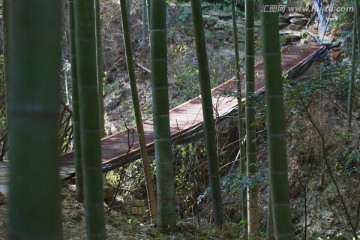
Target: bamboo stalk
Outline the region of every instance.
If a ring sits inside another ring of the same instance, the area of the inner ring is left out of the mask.
[[[152,180],[151,171],[147,149],[145,136],[144,129],[142,121],[142,116],[140,107],[140,103],[138,95],[138,91],[136,81],[135,71],[132,53],[131,40],[127,11],[127,7],[126,0],[120,0],[122,20],[123,31],[124,35],[124,42],[126,51],[126,55],[128,71],[132,96],[134,110],[137,129],[138,136],[140,145],[140,149],[144,171],[146,187],[147,189],[148,200],[150,208],[150,214],[152,219],[156,219],[156,202],[155,193]]]
[[[73,141],[74,143],[74,159],[75,163],[76,183],[76,198],[78,202],[83,202],[84,198],[83,174],[82,163],[81,149],[80,124],[80,116],[78,86],[77,71],[76,54],[75,31],[75,0],[69,0],[69,28],[70,45],[71,57],[71,68],[72,90],[72,105],[73,111],[72,118],[74,137]]]
[[[10,84],[9,79],[10,81],[9,75],[9,71],[8,66],[10,58],[8,40],[9,42],[9,23],[10,11],[9,4],[10,0],[3,0],[2,5],[2,18],[3,46],[3,78],[5,85],[5,98],[7,98],[9,90]]]
[[[102,69],[102,53],[101,32],[101,26],[100,13],[101,15],[100,8],[100,4],[99,0],[95,0],[95,14],[96,14],[95,18],[96,40],[96,45],[97,73],[97,77],[99,96],[99,107],[100,129],[100,134],[101,138],[106,136],[105,129],[105,120],[104,115],[105,117],[104,104],[104,98],[103,81],[102,76],[103,78]]]
[[[254,0],[245,0],[245,11],[246,15],[245,22],[245,52],[246,56],[245,61],[246,99],[246,105],[245,109],[246,119],[246,144],[247,166],[247,177],[250,178],[254,176],[257,170],[256,165],[257,161],[256,148],[256,130],[255,115],[256,113],[254,105],[255,83],[255,71],[254,67],[255,63],[254,52]],[[252,239],[259,239],[259,220],[258,197],[258,188],[255,180],[253,185],[247,187],[247,211],[248,237]]]
[[[199,77],[202,102],[202,106],[204,119],[204,128],[208,166],[212,204],[215,225],[220,226],[222,225],[224,220],[220,182],[219,165],[218,160],[216,136],[215,126],[213,112],[210,78],[204,31],[202,13],[200,0],[191,0],[191,4],[195,37],[196,49],[198,61]]]
[[[154,123],[156,171],[157,191],[157,225],[160,230],[167,231],[175,227],[176,221],[174,197],[175,199],[173,164],[172,157],[170,133],[169,112],[168,82],[167,75],[167,43],[166,20],[166,0],[151,0],[151,6],[157,6],[150,8],[150,39],[151,61],[152,102],[153,117]]]
[[[84,203],[87,239],[105,239],[105,227],[103,203],[103,182],[101,156],[100,137],[99,98],[97,75],[97,53],[95,21],[95,12],[94,1],[75,0],[75,15],[76,37],[77,74],[80,105],[81,147],[83,161],[84,191]]]
[[[261,12],[261,20],[262,38],[264,62],[264,68],[266,100],[267,127],[269,159],[269,170],[273,217],[274,231],[275,238],[281,240],[289,240],[293,239],[289,195],[287,156],[285,137],[285,118],[283,94],[283,85],[279,37],[278,12]],[[279,3],[275,0],[263,0],[263,5],[271,6]]]
[[[246,154],[244,142],[244,126],[243,128],[244,122],[243,120],[244,116],[244,111],[242,95],[242,82],[240,74],[240,60],[239,55],[238,38],[237,34],[238,34],[236,19],[236,0],[232,0],[233,35],[234,46],[235,54],[235,65],[237,84],[237,90],[238,112],[238,120],[239,138],[240,160],[240,170],[241,174],[246,175]],[[246,192],[243,192],[241,201],[242,203],[242,208],[241,212],[243,220],[247,219]],[[247,227],[245,223],[242,227],[242,233],[246,235],[246,231]]]
[[[349,129],[351,129],[352,121],[353,101],[354,92],[355,84],[356,67],[356,53],[357,33],[358,29],[357,28],[358,14],[356,10],[354,11],[353,24],[353,29],[352,48],[352,59],[351,72],[351,76],[349,85],[348,100],[348,125]],[[358,5],[356,0],[355,3],[355,10],[357,6]]]
[[[9,125],[10,169],[7,235],[8,239],[62,239],[62,227],[59,170],[59,123],[61,50],[60,46],[61,32],[61,0],[48,1],[36,0],[31,1],[23,0],[10,0],[9,5],[9,44],[11,55],[9,66],[9,76],[11,76],[11,85],[8,98]]]

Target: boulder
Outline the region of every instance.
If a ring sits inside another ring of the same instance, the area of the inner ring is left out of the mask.
[[[302,25],[290,24],[289,27],[289,29],[294,30],[300,30],[302,27]]]
[[[289,24],[284,22],[280,22],[279,25],[279,29],[281,29],[289,25]]]
[[[0,193],[0,206],[3,205],[7,204],[6,203],[6,199],[5,195],[1,192]]]
[[[303,18],[306,16],[304,15],[299,13],[293,12],[295,13],[291,13],[287,16],[290,18]]]
[[[305,25],[308,21],[308,19],[306,18],[293,18],[291,20],[290,18],[290,22],[293,24],[300,25]]]
[[[69,191],[72,192],[76,192],[76,185],[74,184],[69,184],[68,187]]]
[[[231,20],[232,18],[232,14],[229,14],[220,12],[216,12],[212,11],[213,12],[205,12],[203,13],[204,17],[206,16],[210,16],[223,20]]]

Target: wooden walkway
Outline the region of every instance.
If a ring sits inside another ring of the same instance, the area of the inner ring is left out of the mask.
[[[107,137],[101,140],[102,150],[102,162],[105,169],[109,170],[113,164],[116,166],[126,164],[140,158],[140,153],[139,144],[137,136],[136,128],[132,128],[125,131]],[[170,120],[171,135],[174,141],[184,133],[202,124],[203,120],[201,100],[201,96],[198,96],[170,110],[169,114]],[[213,104],[216,116],[218,116],[227,111],[237,106],[236,91],[236,79],[233,78],[218,86],[212,90],[213,96]],[[288,46],[282,50],[282,66],[284,74],[312,58],[322,47],[316,46],[307,46]],[[74,175],[75,169],[73,157],[73,152],[61,155],[61,170],[60,177],[63,179],[68,177]],[[154,143],[153,128],[153,121],[150,119],[143,122],[148,149],[153,150]],[[264,91],[263,72],[263,63],[260,63],[255,66],[256,77],[255,88],[257,92]],[[4,183],[4,169],[3,174],[0,170],[0,188],[2,180]],[[243,80],[244,73],[241,76]]]

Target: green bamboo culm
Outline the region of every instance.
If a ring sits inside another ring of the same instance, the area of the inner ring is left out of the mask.
[[[289,197],[288,168],[287,163],[287,155],[285,137],[285,115],[284,110],[283,87],[279,35],[278,16],[278,12],[261,12],[261,21],[264,67],[266,102],[267,128],[269,156],[269,171],[274,231],[275,238],[279,240],[289,240],[293,238]],[[263,6],[277,5],[279,3],[275,0],[263,0]]]
[[[81,136],[81,151],[83,163],[84,195],[84,203],[87,239],[105,239],[105,229],[103,203],[103,182],[101,158],[100,135],[99,110],[99,97],[97,75],[96,41],[94,1],[75,0],[75,19],[76,47],[77,73],[79,97]]]
[[[201,7],[201,0],[191,0],[191,4],[195,37],[196,50],[197,54],[198,62],[199,75],[204,121],[204,127],[206,147],[206,151],[208,162],[208,166],[213,213],[214,215],[214,222],[216,226],[221,226],[224,220],[223,213],[223,209],[221,192],[220,183],[219,166],[217,152],[217,147],[215,126],[213,113],[212,98],[211,93],[210,78],[207,55]]]
[[[146,37],[148,29],[147,24],[147,0],[142,0],[142,43],[141,41],[142,46],[145,46],[146,42]]]
[[[9,9],[9,1],[11,0],[3,0],[2,5],[2,21],[3,43],[3,76],[2,81],[0,85],[3,85],[3,89],[0,89],[0,91],[3,91],[3,95],[5,100],[5,103],[8,101],[7,98],[9,94],[10,82],[8,65],[9,65],[10,56],[9,51],[9,43],[8,45],[9,37]],[[3,148],[0,155],[0,162],[3,161],[6,153],[7,144],[8,140],[8,134],[6,133],[3,143]],[[6,120],[4,129],[6,132],[5,128],[9,129],[8,128],[8,114],[7,110],[8,110],[7,106],[5,104],[4,114],[5,116],[6,114],[5,122]],[[2,113],[1,111],[0,114]]]
[[[150,16],[150,8],[151,0],[144,0],[146,1],[147,13],[148,26],[148,30],[150,30],[150,19],[151,21]]]
[[[155,147],[156,171],[157,193],[157,227],[165,232],[175,227],[176,222],[175,205],[174,200],[175,196],[174,185],[174,178],[172,156],[170,132],[169,113],[168,83],[167,74],[167,47],[166,16],[166,0],[151,0],[151,6],[157,6],[150,8],[150,39],[151,61],[152,102],[152,106],[154,123]]]
[[[138,92],[136,81],[135,71],[132,53],[131,40],[128,18],[126,0],[120,0],[121,10],[122,22],[124,37],[124,41],[126,53],[127,64],[131,90],[134,110],[137,129],[140,146],[140,149],[144,171],[146,185],[151,218],[154,219],[156,218],[156,202],[155,193],[154,189],[150,164],[147,150],[146,143],[145,135],[142,121],[142,117]]]
[[[5,96],[6,98],[8,94],[7,94],[10,83],[9,80],[8,68],[9,60],[9,47],[8,43],[9,33],[9,12],[9,1],[11,0],[3,0],[2,5],[2,18],[3,46],[3,78],[5,86]]]
[[[254,98],[255,94],[255,71],[254,67],[255,63],[254,50],[254,0],[245,0],[245,53],[246,55],[245,60],[246,100],[246,144],[247,166],[247,178],[253,178],[257,171],[256,166],[257,162],[256,147],[256,131],[255,114],[256,114]],[[259,220],[258,197],[258,188],[256,182],[252,185],[247,187],[247,211],[248,237],[251,239],[259,239]]]
[[[355,23],[356,21],[356,29],[357,29],[356,31],[357,39],[356,39],[358,51],[358,55],[359,57],[357,58],[360,58],[360,28],[359,30],[360,24],[360,19],[359,14],[360,16],[360,10],[358,1],[354,0],[354,15],[356,15],[356,16],[354,20]]]
[[[351,76],[349,85],[348,100],[348,126],[350,130],[351,128],[352,122],[353,102],[354,89],[355,85],[356,65],[356,53],[357,33],[357,22],[358,16],[357,11],[354,11],[353,24],[353,29],[352,48],[352,57]],[[356,0],[353,2],[357,2]],[[357,4],[355,4],[356,8]]]
[[[100,134],[101,138],[106,136],[105,129],[105,120],[104,99],[103,81],[102,66],[102,48],[101,37],[101,33],[100,4],[99,0],[94,0],[95,4],[95,14],[96,14],[95,18],[96,40],[96,48],[97,70],[97,77],[99,96],[99,107],[100,129]]]
[[[76,177],[76,198],[78,202],[83,202],[84,197],[83,196],[83,176],[82,161],[81,150],[80,127],[80,120],[79,99],[78,92],[77,71],[76,54],[75,31],[75,0],[69,0],[68,4],[69,26],[70,48],[71,57],[70,59],[71,63],[72,95],[72,108],[73,112],[72,116],[73,130],[74,156]]]
[[[246,174],[246,154],[244,140],[244,122],[243,120],[244,116],[244,112],[242,92],[242,85],[241,76],[239,51],[238,42],[238,33],[236,15],[236,0],[232,0],[232,14],[233,34],[233,38],[235,54],[235,66],[237,86],[238,113],[238,118],[239,140],[240,162],[240,173],[244,175]],[[247,209],[246,194],[245,190],[242,195],[241,204],[242,204],[241,213],[242,219],[245,220],[247,219]],[[242,233],[243,237],[245,237],[247,229],[246,223],[242,227]]]
[[[11,83],[8,99],[10,154],[10,168],[7,239],[62,239],[62,227],[59,170],[59,125],[61,49],[60,45],[61,33],[61,10],[62,6],[60,0],[49,1],[37,0],[32,1],[22,0],[10,0],[9,7],[10,14],[9,19],[9,49],[11,53],[11,58],[9,64],[9,72]]]

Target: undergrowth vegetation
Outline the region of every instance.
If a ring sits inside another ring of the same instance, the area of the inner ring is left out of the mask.
[[[335,65],[329,61],[324,61],[321,65],[313,67],[311,75],[302,77],[296,80],[284,79],[287,119],[287,131],[289,166],[289,172],[294,229],[297,236],[323,239],[343,236],[345,240],[351,237],[351,225],[358,228],[360,215],[360,190],[358,186],[360,159],[360,133],[359,117],[355,118],[351,131],[347,125],[347,116],[346,112],[347,98],[347,90],[349,75],[349,64],[343,61]],[[266,236],[266,231],[268,223],[268,174],[264,94],[255,95],[257,114],[256,118],[257,128],[258,172],[255,176],[248,178],[238,172],[239,166],[237,159],[238,147],[236,117],[231,118],[217,124],[221,177],[221,183],[223,191],[225,211],[227,222],[239,228],[247,221],[241,220],[241,197],[247,187],[257,183],[259,187],[261,226],[262,236]],[[211,215],[210,194],[207,184],[208,180],[206,158],[203,140],[198,140],[193,142],[174,146],[174,171],[176,175],[175,182],[177,196],[176,200],[178,219],[188,219],[203,226],[211,223]],[[132,189],[145,190],[142,173],[139,173],[140,161],[127,169],[136,169],[137,176],[133,175],[135,185],[127,186]],[[359,104],[359,94],[355,102]],[[354,116],[358,116],[359,112],[354,112]],[[134,197],[128,192],[128,198]],[[344,198],[345,205],[341,202]],[[360,109],[358,105],[354,109]]]

